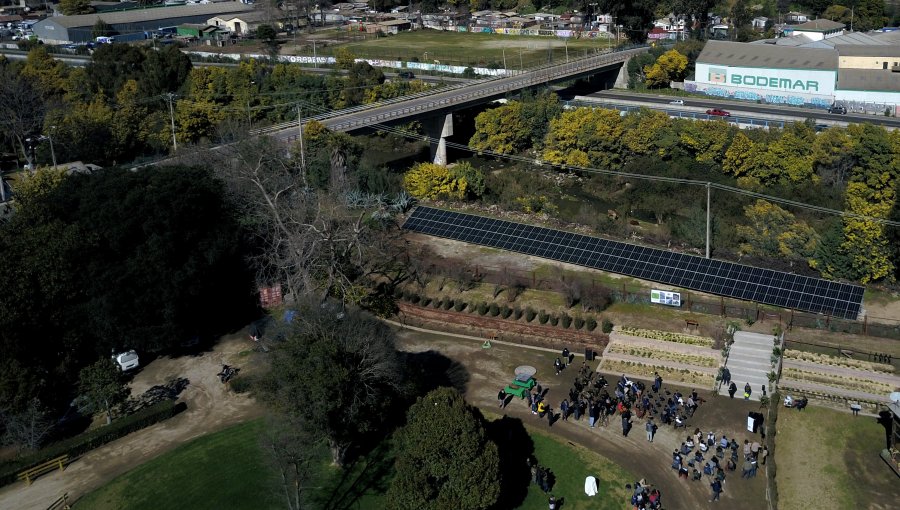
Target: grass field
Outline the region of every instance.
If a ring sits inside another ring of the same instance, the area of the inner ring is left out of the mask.
[[[580,446],[571,446],[549,436],[531,431],[531,437],[534,443],[535,455],[539,464],[550,468],[555,475],[556,483],[551,492],[555,497],[564,499],[562,507],[568,510],[597,509],[601,510],[630,508],[630,491],[624,487],[626,483],[632,483],[636,478],[608,460]],[[526,499],[520,509],[525,510],[543,510],[547,508],[548,497],[535,485],[530,485]],[[589,497],[584,493],[584,480],[589,474],[598,478],[599,496]]]
[[[799,510],[814,507],[818,510],[889,508],[895,504],[899,491],[896,476],[878,455],[885,446],[885,429],[872,417],[854,417],[850,414],[823,408],[809,407],[802,412],[786,409],[779,413],[777,425],[776,455],[779,502],[778,507],[785,510]]]
[[[433,30],[419,30],[381,38],[370,37],[364,40],[348,42],[340,45],[351,50],[357,57],[412,61],[432,62],[436,60],[445,65],[484,66],[492,64],[502,68],[505,56],[507,69],[527,68],[546,63],[552,58],[554,62],[565,61],[567,51],[570,59],[595,51],[609,48],[609,43],[605,40],[575,39],[568,41],[555,37],[518,36],[472,33],[445,32]],[[332,54],[338,45],[321,50],[319,54]]]
[[[102,488],[89,494],[77,501],[74,508],[92,510],[166,510],[279,509],[284,507],[279,497],[281,493],[273,472],[266,463],[258,438],[264,424],[259,420],[232,427],[217,433],[199,438],[173,451],[160,456],[117,478]]]
[[[187,509],[271,510],[283,508],[282,491],[276,474],[266,460],[258,439],[265,422],[257,420],[202,437],[142,465],[78,500],[74,509],[102,510]],[[569,445],[541,433],[529,432],[539,465],[552,469],[556,481],[551,493],[564,499],[566,509],[625,509],[629,493],[623,486],[633,478],[604,458],[578,446]],[[394,458],[391,442],[387,441],[343,471],[331,465],[326,448],[320,448],[320,458],[313,466],[314,473],[305,491],[312,508],[329,509],[379,510],[385,506],[384,495],[390,483]],[[531,484],[520,508],[524,510],[542,510],[546,508],[548,496]],[[583,490],[584,478],[590,474],[596,476],[600,484],[600,496],[588,499]]]

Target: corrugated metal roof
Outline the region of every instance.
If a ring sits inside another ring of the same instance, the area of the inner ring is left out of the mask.
[[[58,16],[45,19],[38,23],[52,22],[66,28],[85,27],[93,26],[99,18],[111,25],[145,22],[155,20],[207,15],[213,17],[221,14],[253,11],[254,6],[232,1],[228,2],[152,8],[69,16]]]
[[[900,57],[900,45],[891,45],[885,44],[883,45],[836,45],[835,48],[840,56],[856,56],[879,57]]]
[[[889,70],[871,70],[849,69],[841,69],[838,74],[837,89],[842,90],[881,91],[900,92],[900,73],[892,72]]]
[[[819,19],[815,20],[812,20],[792,27],[794,31],[808,31],[819,32],[837,30],[845,28],[845,24],[825,19]]]
[[[719,65],[783,69],[836,70],[838,64],[837,51],[830,49],[817,49],[795,48],[762,44],[750,44],[733,42],[709,40],[697,60],[700,63]]]

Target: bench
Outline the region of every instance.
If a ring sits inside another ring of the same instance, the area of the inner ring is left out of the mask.
[[[34,479],[55,469],[64,470],[69,457],[68,455],[62,455],[62,456],[55,458],[31,468],[18,474],[17,479],[24,481],[29,485],[33,482]]]
[[[699,322],[695,320],[686,319],[685,321],[686,323],[686,327],[689,328],[699,328]]]

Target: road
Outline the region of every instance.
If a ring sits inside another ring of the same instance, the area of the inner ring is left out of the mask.
[[[705,109],[716,107],[734,113],[770,115],[784,117],[789,116],[819,121],[824,120],[843,123],[861,123],[866,122],[896,129],[900,128],[900,118],[857,114],[831,114],[826,111],[778,105],[758,104],[746,102],[720,100],[706,97],[677,97],[683,99],[685,107],[697,107]],[[650,105],[667,105],[671,101],[676,98],[672,96],[660,96],[638,93],[631,91],[601,91],[588,95],[588,97],[607,100],[613,103],[617,100],[623,100],[640,102]]]

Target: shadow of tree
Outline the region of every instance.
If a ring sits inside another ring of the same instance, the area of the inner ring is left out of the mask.
[[[527,495],[528,487],[531,481],[531,474],[528,461],[534,454],[534,445],[532,440],[520,419],[506,416],[500,419],[486,424],[488,436],[497,444],[500,462],[501,484],[501,491],[498,501],[494,507],[498,510],[503,509],[517,508],[522,505]]]

